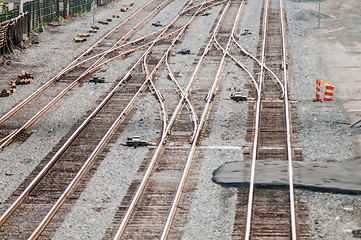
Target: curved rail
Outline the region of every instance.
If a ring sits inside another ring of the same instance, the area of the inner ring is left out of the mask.
[[[140,66],[144,58],[150,51],[150,50],[155,43],[158,42],[161,37],[159,34],[158,38],[152,41],[152,45],[148,49],[138,60],[113,89],[103,100],[98,106],[84,121],[78,128],[68,139],[49,161],[39,173],[32,181],[16,200],[6,211],[0,218],[0,226],[4,224],[4,223],[18,207],[26,198],[29,193],[33,190],[40,180],[44,177],[51,167],[55,164],[58,159],[65,151],[71,143],[79,134],[85,127],[96,115],[101,109],[109,100],[125,81],[132,75],[136,68]]]
[[[166,67],[168,71],[168,75],[175,85],[176,90],[181,98],[185,95],[185,94],[178,82],[174,76],[169,65],[168,59],[168,55],[167,54],[165,61]],[[186,97],[185,100],[187,102],[187,106],[190,111],[191,111],[192,115],[193,129],[193,133],[190,139],[190,142],[193,142],[195,134],[195,130],[197,129],[198,119],[197,114],[196,114],[193,106],[190,101],[188,97]]]
[[[282,93],[281,98],[283,98],[285,94],[285,90],[283,85],[282,83],[275,73],[269,68],[268,68],[265,63],[263,67],[268,71],[266,72],[270,73],[274,80],[275,79],[277,81],[278,85],[281,89]],[[247,56],[251,58],[258,63],[259,66],[261,66],[261,61],[257,59],[257,58],[252,55],[247,51],[235,40],[234,35],[232,35],[232,37],[233,41],[240,50]]]
[[[8,136],[6,140],[0,145],[0,151],[12,141],[14,137],[22,131],[28,128],[48,110],[55,104],[70,90],[77,85],[79,81],[87,75],[97,70],[97,66],[105,57],[107,55],[115,49],[118,45],[122,43],[128,38],[147,20],[158,11],[164,5],[171,0],[166,0],[152,11],[152,12],[148,14],[146,18],[142,19],[136,26],[129,31],[109,49],[103,52],[97,60],[85,71],[76,79],[47,104],[37,113],[21,127],[16,131],[12,134]],[[58,79],[63,75],[63,71],[53,78],[54,80],[49,80],[49,86],[51,81],[51,83],[57,79]],[[117,29],[122,25],[118,25],[115,29]],[[21,108],[18,108],[14,113]],[[39,94],[37,94],[32,97],[34,97]],[[139,9],[137,12],[141,11]],[[64,72],[69,72],[65,70]],[[41,93],[36,91],[36,93]],[[125,20],[122,24],[124,24]]]
[[[256,90],[257,92],[258,90],[258,88],[257,83],[250,71],[247,68],[243,63],[238,60],[232,55],[222,47],[216,39],[217,38],[214,38],[215,44],[217,48],[218,48],[225,54],[241,68],[248,74],[251,79],[251,81]]]
[[[135,207],[139,200],[150,177],[151,173],[160,154],[164,146],[166,138],[170,131],[184,103],[186,97],[188,97],[190,90],[190,88],[201,65],[201,64],[207,53],[209,49],[211,44],[211,39],[210,41],[205,49],[203,54],[197,65],[195,70],[189,82],[187,87],[184,92],[185,93],[182,97],[172,115],[167,125],[166,134],[162,135],[161,139],[154,153],[147,169],[142,180],[128,209],[115,236],[113,240],[119,240],[122,235],[131,216],[135,208]],[[184,26],[183,30],[178,34],[180,35],[184,32],[187,26],[193,21],[195,17],[201,10],[202,6],[208,2],[205,0],[202,5],[192,17]],[[178,37],[172,41],[172,45],[177,41]],[[169,53],[171,49],[168,50],[162,59]],[[192,0],[189,5],[193,2]]]
[[[5,121],[21,108],[29,102],[48,87],[55,81],[60,78],[63,74],[67,72],[67,69],[71,67],[75,64],[79,62],[83,57],[87,55],[95,49],[98,45],[102,43],[112,34],[116,31],[122,26],[129,21],[145,8],[151,4],[152,3],[156,1],[157,0],[151,0],[146,4],[114,28],[105,35],[98,41],[87,50],[78,57],[65,68],[55,76],[47,82],[32,94],[20,103],[13,108],[7,113],[0,118],[0,124],[1,124]],[[0,150],[1,152],[1,147]]]
[[[143,62],[146,78],[147,79],[149,79],[150,85],[149,87],[150,89],[156,97],[159,102],[160,105],[161,119],[163,119],[163,128],[162,135],[166,133],[165,132],[167,124],[167,115],[164,104],[163,100],[164,100],[160,92],[160,91],[157,90],[153,81],[150,73],[149,72],[148,66],[147,63],[147,59],[148,55],[146,55]]]
[[[127,113],[132,107],[137,99],[139,98],[143,91],[147,88],[148,82],[144,81],[142,85],[125,108],[117,118],[107,132],[103,137],[97,146],[93,151],[86,161],[63,193],[52,207],[39,225],[29,238],[29,240],[34,240],[38,238],[44,229],[51,220],[56,213],[76,186],[76,185],[87,170],[91,165],[91,164],[100,152],[117,127],[124,118]]]
[[[186,164],[184,168],[181,180],[177,189],[177,192],[172,204],[172,206],[167,219],[161,238],[162,240],[167,239],[170,229],[172,223],[176,212],[176,210],[180,200],[182,192],[189,174],[190,169],[198,143],[198,139],[208,116],[211,102],[213,98],[209,97],[206,104],[201,117],[195,136],[194,140],[192,144],[190,152],[188,156]],[[223,70],[227,54],[230,47],[231,41],[231,36],[229,39],[218,69],[211,89],[209,94],[211,97],[215,93],[218,82]],[[242,0],[235,20],[232,29],[232,33],[234,32],[237,25],[238,21],[244,2],[244,0]],[[220,19],[221,20],[223,19],[227,10],[230,6],[230,0],[229,0],[227,5]],[[214,33],[211,40],[216,38],[216,34]]]
[[[81,169],[66,190],[54,205],[47,215],[42,221],[38,227],[33,233],[29,239],[36,239],[41,233],[46,226],[50,221],[55,214],[57,210],[58,210],[74,188],[81,177],[85,172],[91,163],[95,158],[118,125],[124,116],[133,104],[140,94],[143,91],[154,76],[157,71],[162,63],[166,54],[168,54],[171,49],[183,31],[180,32],[178,35],[173,41],[171,45],[168,49],[167,53],[164,54],[163,58],[159,61],[157,65],[154,69],[149,75],[149,76],[144,82],[142,86],[138,91],[131,101],[119,116],[116,120],[98,145],[94,150]],[[151,48],[149,48],[138,61],[137,67],[144,59],[149,53]],[[177,20],[180,15],[178,15],[168,26],[161,35],[157,36],[160,38],[163,33]],[[157,43],[159,39],[156,39],[151,47],[153,47],[155,43]],[[122,79],[125,80],[130,76],[127,76]],[[187,27],[184,26],[183,30]],[[116,91],[115,89],[112,91]]]
[[[291,225],[291,239],[296,240],[297,238],[295,213],[293,180],[292,157],[291,132],[291,124],[289,116],[289,102],[287,76],[287,68],[283,68],[283,84],[281,84],[284,96],[285,118],[286,131],[287,153],[288,166],[289,188],[290,209]],[[259,129],[259,124],[260,104],[261,100],[259,95],[257,103],[257,107],[256,118],[259,117],[256,121],[255,137],[253,147],[251,174],[249,197],[247,213],[246,233],[245,238],[247,240],[249,239],[250,235],[252,212],[253,197],[254,189],[255,167],[257,156],[257,145]],[[266,41],[267,30],[268,12],[268,8],[269,2],[266,0],[264,10],[265,8],[264,21],[264,35],[262,53],[262,59],[259,64],[261,66],[260,83],[260,87],[262,86],[261,82],[264,77],[263,70],[263,66],[267,71],[264,61]],[[283,13],[283,0],[280,0],[280,22],[281,26],[282,48],[282,62],[286,67],[286,48]],[[242,49],[243,49],[237,42],[236,44]],[[278,82],[281,83],[278,78],[277,79]],[[260,88],[260,92],[263,90]]]

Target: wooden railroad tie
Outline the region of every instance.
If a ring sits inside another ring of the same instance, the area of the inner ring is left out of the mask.
[[[78,33],[78,37],[82,38],[84,37],[87,38],[85,37],[90,37],[90,34],[86,33]]]
[[[86,38],[84,37],[75,37],[73,38],[74,42],[76,42],[77,43],[86,41]]]
[[[11,95],[11,94],[16,92],[16,86],[19,85],[23,85],[32,83],[33,79],[33,77],[31,73],[23,70],[21,74],[19,75],[17,80],[11,80],[10,85],[11,83],[11,87],[10,90],[3,89],[0,94],[0,97],[7,97]]]
[[[94,25],[91,25],[90,32],[93,33],[97,33],[99,29],[99,27]]]
[[[108,21],[98,21],[98,23],[105,25],[109,24],[108,23]]]

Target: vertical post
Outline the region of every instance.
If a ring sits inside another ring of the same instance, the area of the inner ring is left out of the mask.
[[[320,28],[320,4],[321,0],[317,1],[319,2],[319,8],[318,11],[319,9],[318,14],[318,28]]]
[[[19,14],[19,15],[23,14],[24,11],[23,10],[24,1],[22,0],[20,1]]]
[[[95,5],[95,0],[93,0],[93,26],[95,21],[95,15],[94,17],[95,13],[94,14],[95,9],[94,11]]]

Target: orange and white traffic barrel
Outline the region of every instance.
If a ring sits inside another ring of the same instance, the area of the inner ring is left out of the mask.
[[[320,93],[321,89],[320,86],[322,81],[319,79],[317,79],[316,82],[316,96],[315,101],[320,101]]]
[[[324,96],[323,101],[332,101],[334,86],[333,87],[330,83],[329,85],[326,85]]]
[[[321,101],[321,96],[320,98],[321,92],[321,91],[323,88],[323,86],[325,86],[324,91],[324,96],[322,100],[323,101],[332,101],[333,94],[334,88],[334,86],[330,84],[319,79],[317,79],[316,82],[316,94],[315,101]]]

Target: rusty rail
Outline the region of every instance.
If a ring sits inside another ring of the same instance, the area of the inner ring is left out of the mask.
[[[261,104],[261,95],[263,84],[263,80],[265,56],[266,38],[267,29],[268,9],[268,0],[265,0],[264,27],[264,32],[261,59],[261,67],[259,77],[259,85],[257,93],[257,99],[256,116],[255,123],[254,136],[252,156],[252,162],[251,169],[250,184],[248,201],[247,214],[246,227],[245,240],[249,240],[250,236],[252,217],[253,200],[255,180],[255,172],[257,155],[258,147],[260,116]]]
[[[205,49],[200,61],[198,63],[196,68],[186,89],[184,92],[185,93],[180,100],[169,121],[165,132],[162,136],[160,142],[156,148],[151,160],[142,180],[130,205],[113,240],[120,239],[133,212],[135,207],[139,200],[150,177],[150,175],[161,152],[164,146],[165,141],[175,121],[175,120],[179,113],[184,103],[184,102],[190,91],[190,88],[195,78],[195,76],[199,69],[204,58],[210,47],[210,42]],[[201,9],[202,6],[208,2],[204,0],[204,4],[197,10],[197,12],[185,25],[181,32],[178,35],[170,45],[176,44],[175,43],[178,38],[185,30],[188,25],[193,21],[195,17]],[[161,60],[162,62],[169,53],[171,49],[170,47]],[[193,1],[188,4],[190,5]]]
[[[35,187],[38,183],[46,174],[49,170],[56,162],[59,157],[64,153],[67,148],[71,143],[85,127],[91,120],[100,110],[119,88],[131,75],[135,70],[141,63],[145,55],[149,52],[151,47],[148,48],[148,49],[133,66],[127,73],[104,99],[98,106],[87,118],[71,136],[58,151],[44,167],[36,177],[32,181],[22,193],[10,207],[6,211],[0,218],[0,226],[4,224],[4,223],[18,207],[26,198],[26,197]],[[153,45],[154,45],[159,39],[155,39],[157,40],[153,40]],[[5,143],[1,144],[4,145]]]
[[[170,229],[172,223],[184,188],[186,181],[188,177],[193,158],[197,147],[199,137],[207,118],[210,109],[210,105],[212,101],[212,97],[207,98],[207,102],[202,114],[191,148],[190,152],[188,156],[186,164],[184,168],[181,180],[178,187],[176,195],[173,201],[172,206],[167,219],[161,238],[162,240],[167,239]],[[224,53],[218,68],[217,73],[215,78],[211,89],[209,95],[212,96],[215,92],[218,82],[223,70],[227,54],[231,44],[231,37],[234,32],[237,25],[238,21],[244,2],[244,0],[242,0],[235,20],[233,25],[232,32],[231,36],[230,36]],[[216,29],[218,29],[220,22],[224,17],[227,10],[230,6],[230,0],[229,0],[219,21]],[[216,38],[216,33],[214,33],[211,40]]]
[[[147,20],[154,14],[158,11],[160,7],[171,0],[166,0],[159,6],[154,10],[145,18],[132,29],[121,38],[117,43],[108,50],[103,52],[95,62],[75,80],[69,85],[59,94],[45,106],[29,120],[13,134],[6,139],[0,146],[0,151],[9,144],[18,133],[28,128],[48,110],[55,104],[70,90],[77,85],[80,80],[89,74],[99,69],[98,65],[105,57],[107,55],[114,50],[117,46],[123,42],[143,24]],[[63,74],[67,73],[72,66],[81,57],[91,52],[88,49],[87,51],[70,64],[69,66],[45,84],[34,93],[17,106],[1,118],[0,119],[0,124],[6,120],[27,103],[39,94],[49,86],[56,80],[60,78]],[[130,17],[135,16],[142,9],[150,3],[148,3],[132,15],[125,21],[120,24],[106,35],[94,45],[90,48],[92,52],[96,46],[105,40],[105,36],[108,36],[123,25],[126,22],[130,20]],[[150,1],[152,2],[156,0]]]
[[[134,103],[141,93],[147,86],[157,71],[160,67],[165,57],[169,52],[172,48],[176,41],[179,37],[184,31],[185,27],[183,29],[173,41],[167,52],[163,57],[158,63],[154,70],[150,73],[148,77],[144,82],[142,86],[136,94],[116,120],[98,145],[94,150],[91,155],[68,187],[67,189],[48,213],[41,223],[33,233],[29,239],[36,239],[41,233],[46,226],[50,221],[67,197],[75,187],[77,183],[88,167],[95,158],[105,144],[105,143],[122,119],[127,112]],[[177,20],[180,15],[179,14],[158,37],[138,61],[123,79],[121,79],[125,81],[131,74],[135,68],[139,66],[149,53],[151,49],[159,40],[164,32]],[[104,104],[108,101],[112,94],[110,93],[107,98],[103,100]],[[80,128],[76,130],[80,132],[84,128]],[[94,113],[100,111],[100,105],[99,110],[95,110]],[[117,90],[115,89],[111,92],[113,93]],[[59,156],[62,153],[58,152]],[[70,142],[70,138],[69,140],[66,142]],[[90,118],[88,117],[88,118],[90,122]]]

